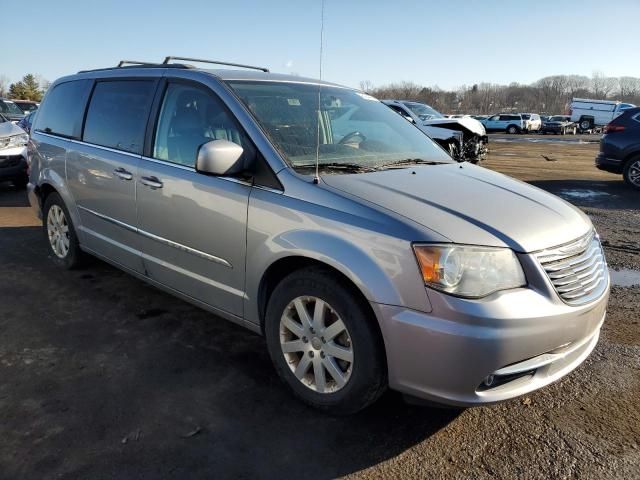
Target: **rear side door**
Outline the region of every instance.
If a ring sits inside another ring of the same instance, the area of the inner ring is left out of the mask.
[[[153,78],[113,79],[96,81],[87,109],[81,141],[72,141],[67,158],[67,178],[80,215],[84,246],[93,252],[129,269],[140,273],[144,272],[136,224],[136,177],[144,143],[145,131],[157,83]]]
[[[496,123],[496,128],[500,130],[505,130],[510,123],[512,121],[510,120],[511,116],[509,115],[500,115],[497,122]]]
[[[195,82],[183,80],[169,80],[161,87],[162,91],[157,100],[155,122],[150,122],[149,148],[140,164],[137,196],[138,224],[144,266],[150,278],[183,294],[233,315],[243,316],[247,207],[252,186],[240,178],[218,177],[200,173],[195,168],[198,148],[209,141],[223,139],[242,145],[247,163],[256,156],[256,150],[231,113],[209,88]]]

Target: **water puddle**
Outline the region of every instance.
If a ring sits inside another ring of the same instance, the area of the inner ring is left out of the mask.
[[[571,144],[586,144],[599,143],[599,140],[583,140],[579,139],[571,140],[548,138],[519,138],[516,137],[512,138],[492,138],[490,142],[511,143],[529,142],[532,143],[548,143]]]
[[[558,191],[559,194],[565,196],[573,198],[584,199],[589,199],[600,198],[611,195],[609,193],[601,191],[582,189],[563,189]]]
[[[640,286],[640,271],[629,269],[623,269],[617,270],[609,269],[612,284],[623,287]]]

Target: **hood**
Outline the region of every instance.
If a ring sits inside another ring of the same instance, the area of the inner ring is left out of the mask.
[[[519,252],[532,252],[569,242],[587,233],[592,228],[590,220],[579,210],[563,200],[542,190],[498,173],[468,163],[460,164],[425,165],[370,173],[341,175],[323,175],[322,180],[329,186],[373,203],[399,214],[440,234],[455,243],[494,246],[507,246]]]
[[[437,118],[429,120],[423,122],[423,125],[430,126],[441,126],[445,128],[450,128],[446,125],[452,125],[456,124],[460,125],[474,133],[478,135],[483,136],[487,134],[485,128],[481,122],[473,118],[467,117],[461,118]]]
[[[6,122],[0,123],[0,138],[5,137],[21,134],[23,134],[26,132],[24,130],[15,124],[10,121]]]

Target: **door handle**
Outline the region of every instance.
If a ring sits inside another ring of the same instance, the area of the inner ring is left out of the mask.
[[[114,174],[121,179],[126,180],[130,180],[133,178],[132,174],[123,168],[119,167],[114,170]]]
[[[150,177],[141,177],[140,182],[144,185],[148,186],[154,189],[162,188],[163,184],[157,177],[153,176],[148,176]]]

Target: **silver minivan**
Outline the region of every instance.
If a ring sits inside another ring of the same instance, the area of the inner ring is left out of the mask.
[[[519,396],[555,381],[581,364],[597,343],[607,304],[610,277],[598,237],[588,217],[565,201],[529,185],[472,164],[455,162],[429,137],[373,97],[353,89],[321,81],[271,73],[258,67],[199,69],[167,58],[164,63],[132,65],[82,72],[57,80],[50,88],[33,125],[30,147],[30,202],[42,217],[52,260],[66,269],[78,266],[86,254],[94,255],[156,286],[266,337],[266,345],[278,373],[300,400],[331,413],[352,413],[374,402],[387,387],[430,402],[460,406],[489,404]]]

